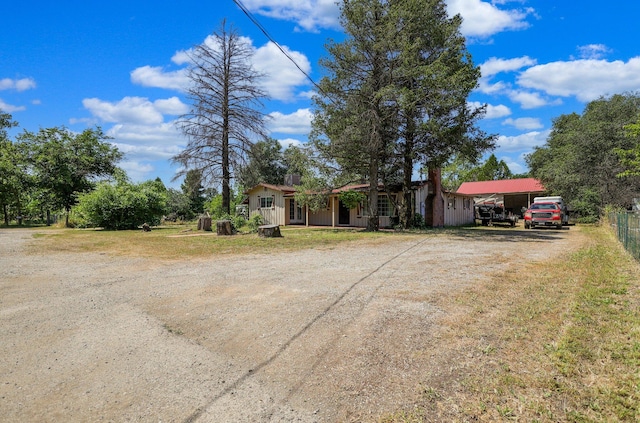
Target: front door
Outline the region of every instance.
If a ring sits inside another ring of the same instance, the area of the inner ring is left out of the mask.
[[[341,225],[349,225],[350,223],[350,211],[340,200],[339,205],[339,222],[337,222]]]

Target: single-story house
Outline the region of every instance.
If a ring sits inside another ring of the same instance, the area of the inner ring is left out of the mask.
[[[464,195],[474,196],[475,203],[491,202],[498,203],[503,203],[505,209],[515,214],[520,215],[523,208],[527,209],[535,197],[545,195],[547,191],[540,181],[534,178],[520,178],[518,179],[500,180],[469,182],[463,182],[455,192]]]
[[[295,186],[290,184],[278,185],[261,183],[246,191],[249,216],[259,212],[266,224],[342,227],[367,227],[369,217],[367,212],[366,201],[362,202],[359,206],[353,209],[349,209],[341,202],[339,197],[341,192],[352,190],[368,194],[369,184],[350,185],[335,189],[329,194],[326,208],[313,212],[306,207],[299,204],[295,199]],[[447,191],[440,194],[444,205],[444,226],[457,226],[474,223],[473,197]],[[426,218],[429,210],[427,198],[433,193],[429,182],[415,182],[412,189],[414,213],[419,213]],[[396,212],[392,202],[384,191],[379,191],[378,203],[379,225],[382,228],[394,227]]]

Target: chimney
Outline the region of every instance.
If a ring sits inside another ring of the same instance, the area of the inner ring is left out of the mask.
[[[284,184],[287,186],[295,186],[300,185],[301,177],[299,174],[286,174],[284,180]]]

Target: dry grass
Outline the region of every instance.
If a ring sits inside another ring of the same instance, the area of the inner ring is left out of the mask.
[[[581,227],[582,245],[576,253],[548,262],[522,265],[454,298],[441,300],[438,305],[446,311],[438,341],[445,346],[434,359],[434,371],[425,376],[420,403],[412,410],[402,411],[382,419],[382,422],[467,422],[476,421],[569,422],[640,421],[640,266],[623,250],[606,228]]]
[[[35,230],[36,242],[32,243],[32,248],[40,253],[44,252],[69,253],[94,252],[124,256],[155,258],[166,260],[193,258],[205,258],[214,255],[245,254],[264,254],[280,251],[289,251],[312,248],[333,248],[337,245],[352,242],[375,244],[387,242],[391,237],[396,240],[416,236],[411,233],[380,232],[376,233],[353,229],[332,229],[328,228],[316,229],[293,227],[281,227],[282,238],[261,238],[255,233],[230,236],[218,236],[213,232],[196,231],[195,226],[173,226],[154,228],[151,232],[133,231],[118,231],[63,229],[47,229]],[[433,230],[434,235],[441,232]]]

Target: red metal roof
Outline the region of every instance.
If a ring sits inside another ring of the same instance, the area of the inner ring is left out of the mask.
[[[462,183],[456,192],[457,194],[475,195],[498,194],[534,193],[544,193],[546,190],[540,181],[534,178],[523,178],[521,179],[499,180],[489,181],[467,182]]]

